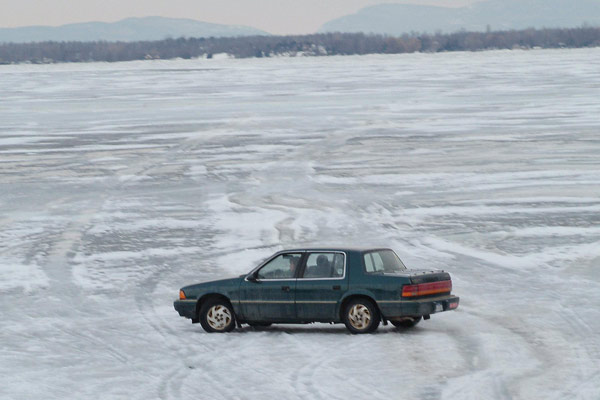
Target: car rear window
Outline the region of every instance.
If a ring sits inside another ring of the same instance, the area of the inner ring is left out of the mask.
[[[363,257],[364,259],[364,267],[366,273],[392,273],[406,270],[406,268],[397,255],[391,250],[377,250],[364,253]]]

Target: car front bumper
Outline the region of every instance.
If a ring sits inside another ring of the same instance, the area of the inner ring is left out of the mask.
[[[447,295],[438,297],[414,300],[404,300],[382,301],[377,302],[380,309],[383,315],[386,319],[394,320],[396,318],[423,316],[446,311],[455,310],[458,306],[460,298],[452,295]]]
[[[196,310],[197,300],[176,300],[174,303],[174,309],[178,312],[180,316],[188,318],[193,320],[197,319],[197,312]]]

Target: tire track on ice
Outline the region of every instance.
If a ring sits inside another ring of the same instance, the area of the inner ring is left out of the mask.
[[[175,330],[167,325],[159,316],[154,307],[152,300],[161,275],[171,271],[171,267],[165,267],[164,265],[152,273],[137,285],[134,297],[139,313],[146,322],[156,333],[160,335],[162,341],[169,349],[177,354],[177,359],[182,360],[179,364],[172,368],[161,377],[157,389],[159,398],[163,400],[181,398],[181,383],[189,374],[189,369],[186,362],[188,355],[182,351],[180,346],[183,341],[175,341],[174,338],[179,336]]]
[[[347,354],[358,348],[361,348],[375,339],[372,335],[363,335],[359,338],[344,331],[330,333],[333,335],[340,335],[347,340],[344,341],[344,352],[332,351],[323,351],[322,347],[303,352],[311,355],[309,362],[304,364],[297,372],[292,382],[292,385],[297,393],[306,393],[298,397],[309,400],[316,399],[325,399],[338,398],[332,393],[325,393],[316,386],[314,377],[324,375],[320,372],[325,369],[330,373],[330,365],[343,364],[342,361]],[[306,335],[313,335],[324,334],[315,329],[315,332],[306,332],[300,337],[289,335],[289,341],[294,342],[299,349],[306,346]],[[364,386],[345,380],[345,384],[355,388],[355,393],[363,393],[368,398],[373,393],[364,393]],[[320,354],[320,357],[314,357],[314,354]]]
[[[80,210],[76,218],[71,219],[51,245],[47,255],[44,270],[51,282],[48,291],[54,295],[49,296],[48,305],[53,313],[57,310],[75,320],[82,316],[85,318],[94,307],[94,302],[82,295],[82,290],[73,279],[73,273],[70,261],[77,248],[81,243],[83,237],[91,225],[95,214],[102,206],[108,196],[104,195],[96,198],[92,201],[87,201],[86,208]],[[57,325],[53,327],[68,338],[74,339],[73,349],[80,350],[79,343],[86,343],[96,350],[101,350],[99,354],[107,354],[120,363],[125,364],[129,363],[129,358],[126,354],[115,347],[112,343],[93,333],[87,335],[78,323],[76,326],[70,328]],[[67,204],[73,204],[75,197],[60,199],[49,205],[55,208]],[[58,302],[55,308],[51,303]],[[87,349],[89,346],[81,346]]]
[[[77,329],[73,330],[69,330],[58,326],[58,329],[70,337],[79,339],[85,342],[102,347],[110,356],[118,361],[123,364],[127,364],[129,360],[128,356],[124,353],[116,349],[116,348],[106,341],[90,335],[83,334]],[[75,345],[73,346],[78,349],[79,347]]]
[[[490,357],[499,356],[493,352],[486,353],[479,340],[474,339],[473,335],[465,334],[463,329],[446,329],[450,339],[456,341],[458,349],[477,349],[473,354],[467,351],[462,351],[463,357],[469,361],[467,371],[448,380],[453,385],[449,393],[445,389],[443,398],[453,398],[460,393],[466,398],[475,400],[481,398],[483,389],[495,399],[502,399],[519,397],[519,388],[523,386],[523,382],[542,376],[553,367],[553,355],[544,348],[535,345],[537,338],[521,326],[513,326],[504,319],[500,320],[494,316],[489,316],[476,311],[472,311],[468,314],[484,322],[476,326],[488,326],[485,330],[490,332],[512,346],[512,353],[516,355],[521,362],[517,364],[524,371],[516,372],[512,370],[508,371],[500,364],[494,363]],[[504,360],[505,363],[515,364],[516,360]],[[495,343],[487,341],[482,344],[492,345]],[[521,347],[520,351],[513,350]]]
[[[158,393],[160,398],[164,400],[181,398],[181,389],[182,383],[193,371],[197,371],[194,360],[189,351],[182,350],[181,344],[189,340],[188,336],[182,336],[181,331],[176,330],[162,320],[156,310],[152,301],[155,292],[162,275],[173,272],[173,267],[164,264],[137,285],[134,297],[136,304],[141,316],[154,331],[161,336],[162,340],[170,350],[174,351],[182,362],[177,366],[170,369],[161,379],[158,385]],[[274,245],[262,245],[258,246],[209,252],[198,256],[207,258],[216,257],[247,249],[255,249],[272,248]],[[211,368],[207,368],[208,363],[203,360],[201,369],[206,375],[211,377],[211,382],[217,382],[223,378],[219,375],[214,373]],[[199,346],[206,355],[215,351],[209,344],[194,342],[195,347]]]

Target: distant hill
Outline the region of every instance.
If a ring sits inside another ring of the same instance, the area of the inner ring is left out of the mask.
[[[261,35],[269,35],[268,33],[251,27],[225,25],[202,22],[190,19],[179,19],[159,17],[145,17],[143,18],[129,18],[114,23],[94,22],[70,24],[57,27],[41,26],[35,26],[12,28],[0,28],[0,42],[12,42],[16,43],[50,41],[127,41],[161,40],[169,37],[175,38],[184,37],[227,37]]]
[[[470,31],[499,30],[536,28],[575,27],[585,24],[593,26],[600,26],[600,0],[490,0],[459,8],[395,4],[382,4],[361,9],[358,13],[329,21],[320,28],[318,32],[358,32],[397,35],[413,32],[454,32],[462,29]]]

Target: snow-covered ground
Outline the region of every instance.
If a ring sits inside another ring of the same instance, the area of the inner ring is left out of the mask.
[[[283,59],[160,61],[127,63],[0,66],[0,399],[91,399],[349,399],[600,399],[600,49]],[[244,273],[277,249],[310,244],[375,244],[393,247],[409,266],[450,270],[461,305],[457,311],[435,315],[412,330],[399,332],[388,326],[371,335],[350,336],[342,325],[281,325],[259,331],[246,327],[229,334],[208,334],[178,315],[171,306],[181,285]]]

